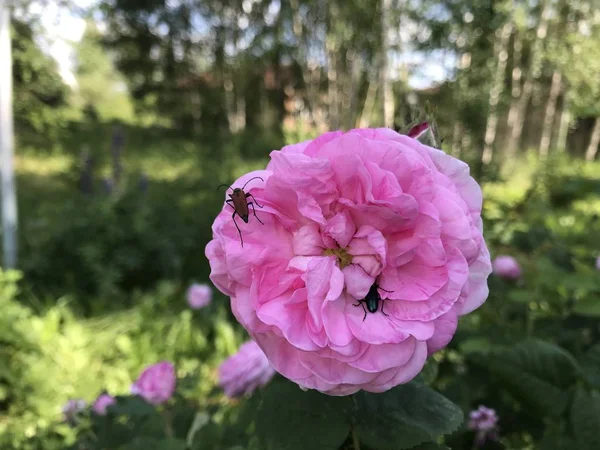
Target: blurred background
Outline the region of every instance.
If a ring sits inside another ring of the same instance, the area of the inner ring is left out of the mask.
[[[10,1],[16,184],[19,216],[17,271],[0,270],[0,448],[50,448],[71,432],[60,418],[60,408],[69,397],[94,398],[101,390],[125,393],[142,366],[166,358],[176,362],[180,375],[190,376],[189,395],[202,404],[214,387],[214,368],[246,338],[229,311],[228,299],[215,292],[215,301],[200,314],[187,306],[184,293],[191,282],[208,282],[209,267],[203,251],[211,236],[211,223],[224,202],[216,187],[266,164],[270,151],[329,130],[386,126],[401,131],[433,109],[445,151],[470,163],[472,174],[483,184],[485,233],[493,254],[510,253],[520,261],[525,273],[518,283],[493,279],[491,298],[438,361],[444,367],[438,387],[467,410],[485,399],[505,414],[504,437],[509,448],[531,448],[540,431],[539,417],[528,425],[515,401],[494,394],[490,376],[469,371],[467,355],[534,335],[560,344],[579,356],[597,342],[600,286],[594,260],[600,253],[600,163],[595,162],[600,142],[600,10],[597,0],[234,0],[224,1],[196,0]]]

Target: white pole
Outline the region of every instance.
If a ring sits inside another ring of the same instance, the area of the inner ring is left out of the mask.
[[[12,103],[12,63],[10,29],[10,9],[7,4],[7,0],[0,0],[0,137],[2,196],[2,219],[4,262],[5,268],[15,268],[17,260],[17,211],[13,164],[14,139]]]

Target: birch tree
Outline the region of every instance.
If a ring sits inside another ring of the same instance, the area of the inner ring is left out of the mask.
[[[482,155],[482,162],[486,165],[490,163],[492,159],[498,121],[498,113],[497,109],[500,98],[504,90],[504,78],[506,70],[508,58],[508,52],[507,50],[509,41],[513,28],[512,22],[509,20],[497,33],[495,48],[495,53],[497,61],[490,93],[488,115],[484,140],[484,149]]]
[[[520,141],[525,120],[527,109],[533,90],[534,84],[540,75],[544,58],[543,51],[544,49],[543,44],[547,34],[548,24],[548,20],[549,0],[542,0],[540,4],[539,16],[533,42],[531,48],[531,54],[528,69],[519,99],[515,111],[514,120],[506,148],[507,158],[509,161],[513,159]]]

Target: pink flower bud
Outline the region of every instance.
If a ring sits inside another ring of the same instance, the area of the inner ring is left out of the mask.
[[[519,264],[516,259],[511,256],[505,255],[501,255],[494,259],[492,266],[493,268],[493,273],[502,278],[509,279],[516,279],[520,278],[521,274],[521,270]]]
[[[202,308],[206,306],[211,303],[212,297],[212,289],[206,284],[192,284],[189,288],[187,292],[187,299],[189,306],[193,309],[198,309]]]
[[[174,367],[170,362],[162,361],[146,368],[131,387],[131,393],[140,396],[150,403],[156,405],[164,403],[172,397],[176,386],[176,376]]]
[[[266,384],[274,376],[275,372],[261,348],[253,341],[249,341],[241,345],[238,353],[225,360],[219,368],[219,384],[224,390],[226,395],[231,398],[250,394],[257,388]]]
[[[439,139],[435,130],[434,124],[427,121],[425,121],[414,126],[408,131],[407,136],[417,140],[422,143],[431,147],[435,148],[439,148]]]
[[[428,122],[423,122],[414,126],[408,131],[407,135],[412,138],[417,139],[429,129],[429,125]]]
[[[92,408],[95,413],[99,415],[106,415],[106,411],[109,406],[115,404],[116,402],[115,398],[107,394],[101,394],[96,400],[93,405]]]

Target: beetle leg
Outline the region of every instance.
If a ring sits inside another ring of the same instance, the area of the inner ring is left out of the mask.
[[[264,223],[260,220],[256,214],[255,207],[254,209],[254,204],[253,202],[249,202],[248,205],[251,206],[252,206],[253,212],[253,213],[255,217],[260,223],[264,225]]]
[[[363,321],[365,320],[367,316],[367,312],[365,308],[364,303],[363,301],[359,301],[355,304],[352,305],[355,306],[362,306],[364,312],[364,316]]]
[[[395,292],[393,291],[389,291],[384,289],[380,287],[377,288],[381,290],[382,290],[382,291],[390,293]]]
[[[234,209],[235,212],[235,207],[229,202],[232,202],[232,200],[226,200],[226,204]]]
[[[240,237],[241,243],[242,248],[243,246],[243,240],[241,231],[235,219],[236,213],[236,211],[234,211],[232,215],[232,218],[237,229]]]
[[[383,307],[384,309],[384,304],[385,300],[382,300],[382,302],[381,311],[384,316],[389,317],[389,316],[386,312],[385,314]]]
[[[247,197],[251,197],[254,203],[261,208],[263,208],[263,205],[260,205],[256,200],[253,195],[254,194],[248,193],[246,195],[246,199]]]

